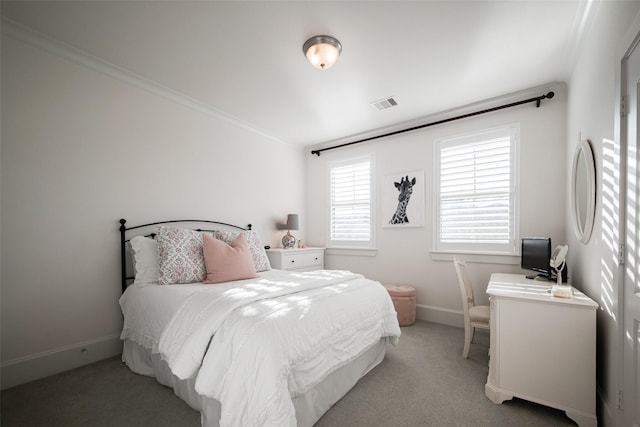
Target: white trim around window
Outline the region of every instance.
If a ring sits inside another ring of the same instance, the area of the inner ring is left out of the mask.
[[[434,145],[434,197],[434,232],[433,251],[443,253],[459,253],[493,255],[517,255],[519,234],[519,213],[518,180],[520,125],[517,123],[437,140]]]
[[[375,166],[373,153],[365,155],[347,159],[330,161],[327,165],[328,189],[327,238],[327,248],[335,248],[370,249],[374,248],[374,223],[375,189],[374,174]]]

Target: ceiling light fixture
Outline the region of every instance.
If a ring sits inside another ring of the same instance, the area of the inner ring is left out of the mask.
[[[303,52],[309,61],[315,68],[322,69],[327,69],[334,65],[340,54],[342,49],[342,45],[336,38],[325,35],[320,35],[309,38],[303,45]]]

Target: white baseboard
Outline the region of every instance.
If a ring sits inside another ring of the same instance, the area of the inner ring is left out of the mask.
[[[463,328],[464,326],[464,316],[463,311],[447,309],[439,307],[417,304],[416,309],[416,318],[420,320],[441,324]]]
[[[122,350],[122,343],[118,335],[100,338],[16,359],[4,362],[0,366],[0,381],[2,390],[49,376],[121,354]]]
[[[2,390],[56,374],[115,356],[122,354],[122,344],[118,334],[72,345],[4,362],[0,366],[0,386]],[[416,319],[442,324],[458,327],[463,327],[463,312],[424,305],[417,305]]]

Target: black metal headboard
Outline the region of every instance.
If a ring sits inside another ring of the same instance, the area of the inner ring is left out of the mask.
[[[214,224],[246,231],[252,230],[252,225],[248,224],[246,228],[235,225],[217,221],[205,220],[172,220],[149,223],[131,227],[125,227],[126,221],[125,219],[119,219],[120,227],[119,229],[120,233],[121,266],[122,293],[126,290],[128,280],[134,279],[135,277],[127,276],[126,265],[126,242],[130,240],[127,236],[127,232],[138,229],[141,230],[147,227],[152,227],[158,225],[176,223],[185,223]],[[193,229],[200,232],[205,231],[215,231],[198,228]],[[140,233],[149,236],[155,235],[155,233]]]

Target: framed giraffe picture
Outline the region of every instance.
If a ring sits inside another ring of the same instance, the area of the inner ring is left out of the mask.
[[[415,170],[400,173],[385,175],[381,183],[381,215],[383,227],[423,227],[425,220],[425,174],[423,170]]]

